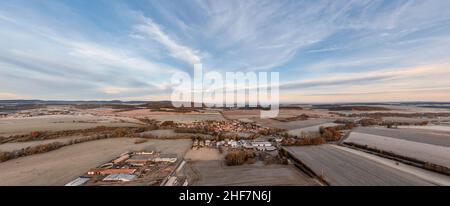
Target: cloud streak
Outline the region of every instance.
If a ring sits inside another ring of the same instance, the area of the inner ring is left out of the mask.
[[[199,52],[178,43],[172,39],[169,35],[162,31],[161,27],[157,24],[151,19],[147,17],[141,16],[143,23],[135,26],[135,29],[138,34],[145,35],[149,37],[163,45],[167,48],[171,56],[177,59],[179,59],[191,65],[201,63],[201,58]]]
[[[318,100],[352,98],[348,96],[332,94],[354,94],[365,100],[376,100],[394,98],[393,96],[374,95],[384,91],[398,91],[397,96],[401,98],[403,92],[408,100],[412,98],[411,91],[423,88],[435,89],[432,95],[421,95],[427,100],[449,98],[442,88],[447,88],[448,84],[450,56],[450,18],[447,14],[450,9],[450,1],[410,1],[406,0],[390,1],[309,1],[223,0],[168,1],[94,1],[84,4],[74,1],[44,1],[6,0],[0,2],[0,99],[16,97],[51,99],[128,99],[148,97],[168,97],[171,91],[170,76],[177,71],[186,71],[192,73],[193,63],[202,63],[205,70],[222,72],[237,71],[271,71],[280,72],[282,97],[291,100],[306,101],[310,98]]]

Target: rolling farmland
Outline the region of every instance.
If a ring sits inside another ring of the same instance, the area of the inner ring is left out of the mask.
[[[116,157],[122,153],[131,150],[141,150],[146,149],[158,151],[162,151],[167,154],[176,154],[181,157],[188,150],[191,145],[191,140],[151,140],[142,144],[134,144],[134,140],[130,138],[114,138],[88,142],[65,147],[46,153],[23,157],[13,160],[1,163],[0,166],[0,185],[47,185],[52,186],[63,185],[77,177],[86,171]]]
[[[435,132],[431,131],[427,131],[415,129],[394,129],[380,128],[360,127],[362,128],[357,128],[353,131],[360,133],[387,137],[394,138],[411,141],[416,142],[442,146],[450,147],[450,134],[437,131]]]
[[[192,162],[188,162],[194,177],[197,177],[193,181],[193,186],[256,186],[260,185],[277,186],[307,186],[318,185],[318,183],[295,168],[295,167],[287,165],[268,165],[258,164],[234,166],[225,166],[222,161],[196,161]]]
[[[404,140],[400,138],[395,138],[376,135],[362,133],[356,132],[352,132],[349,137],[345,141],[345,143],[354,143],[360,145],[367,145],[368,147],[390,152],[400,155],[443,166],[450,167],[450,147],[434,145],[435,144],[428,144],[419,142]]]
[[[326,182],[332,185],[338,186],[343,185],[351,185],[356,186],[360,185],[373,186],[384,185],[397,186],[420,185],[434,185],[433,183],[424,180],[416,176],[394,168],[344,150],[338,147],[329,145],[319,145],[321,146],[285,147],[288,152],[297,159],[306,165],[318,175],[322,175]]]

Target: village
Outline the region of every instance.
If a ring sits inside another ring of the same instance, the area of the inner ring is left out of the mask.
[[[220,134],[225,132],[242,133],[257,133],[264,129],[264,128],[257,124],[253,123],[247,123],[236,120],[229,120],[227,121],[197,121],[186,123],[179,123],[178,126],[179,128],[183,128],[187,130],[189,130],[189,129],[201,132],[205,132],[213,134]]]
[[[283,108],[279,117],[272,119],[260,119],[258,110],[230,109],[181,112],[149,109],[144,106],[122,109],[115,106],[90,106],[82,110],[78,104],[42,107],[8,112],[7,117],[0,119],[0,171],[4,171],[0,177],[1,184],[89,186],[106,185],[175,186],[222,185],[448,185],[448,130],[449,114],[441,109],[419,109],[412,107],[408,110],[394,106],[336,106],[328,108]],[[15,171],[28,171],[31,167],[46,172],[45,178],[30,174],[22,178],[14,178]],[[367,168],[357,179],[340,172],[344,163],[351,164],[347,170],[357,174],[358,168]],[[411,173],[422,174],[419,179]],[[238,173],[248,177],[244,181]],[[405,165],[410,166],[405,174]],[[376,170],[381,170],[376,174],[371,173]],[[338,156],[336,161],[330,160]],[[420,153],[413,151],[427,151]]]
[[[120,155],[116,158],[88,171],[83,175],[64,185],[69,186],[118,185],[148,185],[171,186],[189,186],[188,177],[181,171],[186,164],[185,160],[179,158],[173,155],[162,154],[161,152],[149,151],[140,151],[138,152],[127,152]],[[238,121],[198,121],[190,123],[176,123],[172,124],[165,122],[159,123],[159,128],[184,128],[180,131],[198,132],[200,130],[206,134],[211,134],[211,138],[192,138],[191,150],[213,149],[219,151],[224,154],[224,160],[226,160],[228,154],[245,151],[246,153],[251,152],[254,157],[259,156],[263,162],[266,157],[275,158],[279,158],[278,149],[281,147],[282,137],[277,135],[258,135],[258,133],[267,129],[257,125],[248,123],[241,123]],[[241,138],[237,135],[232,138],[223,137],[221,141],[219,136],[225,133],[240,133],[251,134]],[[251,138],[258,137],[255,139]]]

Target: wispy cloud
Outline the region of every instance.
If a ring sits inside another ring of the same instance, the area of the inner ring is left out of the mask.
[[[437,77],[444,75],[450,75],[450,71],[449,73],[448,70],[450,63],[446,63],[442,64],[437,64],[411,68],[402,68],[388,69],[370,72],[351,73],[336,75],[330,75],[304,80],[285,82],[279,86],[282,89],[302,89],[314,87],[335,86],[341,86],[364,85],[390,81],[408,80],[416,78]],[[445,83],[448,84],[450,87],[450,83]]]
[[[447,13],[450,8],[450,1],[411,1],[407,0],[389,1],[311,1],[227,0],[163,1],[94,1],[84,4],[74,1],[0,1],[0,86],[1,98],[17,97],[70,99],[135,98],[167,97],[171,90],[169,80],[172,73],[179,70],[192,72],[193,63],[202,63],[205,69],[221,72],[236,71],[280,71],[283,98],[304,101],[308,99],[326,100],[328,94],[347,94],[338,97],[350,99],[350,94],[360,95],[360,99],[384,99],[382,95],[374,95],[392,88],[400,98],[402,92],[411,99],[411,91],[423,88],[435,88],[434,95],[421,95],[425,98],[448,97],[441,88],[449,86],[444,78],[450,77],[449,66],[435,66],[441,63],[450,63],[450,18]]]
[[[160,88],[159,84],[163,84],[167,80],[160,78],[179,70],[165,63],[154,61],[150,58],[145,58],[138,49],[115,45],[115,42],[94,41],[87,33],[71,36],[65,34],[71,32],[72,28],[68,27],[62,27],[52,24],[48,24],[48,20],[27,20],[20,18],[13,18],[13,12],[1,12],[0,26],[9,29],[0,31],[2,47],[0,51],[0,85],[4,88],[15,93],[42,98],[86,98],[99,99],[108,97],[136,95],[138,91],[163,93],[168,91]],[[126,90],[122,89],[116,90],[101,88],[129,88]],[[29,15],[42,15],[37,13],[30,13]],[[78,33],[76,30],[71,33]]]
[[[201,63],[201,57],[199,54],[200,52],[192,49],[186,46],[182,45],[174,40],[160,28],[162,27],[156,23],[151,19],[147,17],[139,16],[143,23],[135,26],[135,30],[139,33],[147,36],[165,46],[169,51],[171,56],[178,59],[184,61],[190,65]]]

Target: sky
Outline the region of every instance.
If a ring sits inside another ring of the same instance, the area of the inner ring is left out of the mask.
[[[168,100],[174,86],[169,79],[173,74],[180,71],[192,74],[194,64],[202,64],[205,71],[230,72],[280,72],[280,101],[305,103],[413,101],[450,101],[450,1],[446,0],[306,0],[279,1],[249,0],[215,0],[211,1],[189,0],[75,0],[1,0],[0,5],[0,99],[87,100]]]

